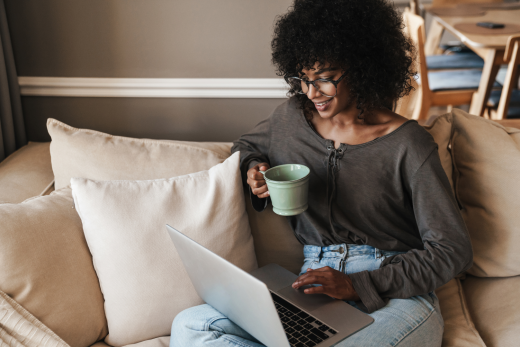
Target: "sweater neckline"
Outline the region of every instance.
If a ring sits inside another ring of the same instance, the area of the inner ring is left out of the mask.
[[[409,119],[397,128],[391,132],[382,136],[376,138],[370,141],[364,143],[352,145],[344,143],[340,143],[340,145],[337,149],[341,149],[345,150],[347,148],[351,150],[365,147],[384,140],[399,132],[403,128],[408,124],[413,122],[417,123],[416,120]],[[310,121],[304,116],[303,111],[299,112],[303,118],[308,126],[312,133],[321,140],[324,141],[327,146],[334,146],[334,141],[330,139],[326,139],[320,135]]]

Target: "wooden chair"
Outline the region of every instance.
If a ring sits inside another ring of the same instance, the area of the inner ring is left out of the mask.
[[[472,69],[432,72],[428,73],[426,62],[426,56],[424,48],[425,36],[424,21],[422,17],[414,14],[408,10],[403,13],[404,22],[408,34],[416,46],[417,52],[416,67],[420,77],[417,100],[417,102],[413,107],[412,119],[427,119],[429,108],[435,106],[447,106],[469,104],[475,91],[477,90],[482,72],[480,70]]]
[[[447,55],[443,54],[442,49],[439,48],[439,44],[444,30],[442,26],[439,26],[439,23],[434,20],[432,24],[433,32],[428,33],[425,45],[425,52],[427,56],[426,61],[429,70],[461,69],[472,68],[478,68],[482,69],[484,65],[484,60],[471,51],[465,52],[458,52],[455,54]],[[419,7],[419,0],[410,0],[410,11],[414,14],[419,15],[424,18]],[[430,43],[430,37],[434,36],[437,35],[436,39]],[[437,2],[437,6],[441,7],[440,0],[433,0]],[[428,47],[429,44],[435,45],[431,47]]]
[[[419,2],[418,0],[410,0],[409,7],[410,5],[410,11],[414,14],[416,15],[420,15],[420,11]]]
[[[502,91],[492,91],[490,98],[490,102],[491,106],[498,104],[497,110],[491,109],[489,111],[489,115],[491,119],[500,120],[506,119],[509,116],[520,117],[520,91],[513,88],[517,87],[518,81],[518,76],[520,60],[520,34],[509,37],[504,55],[504,62],[508,63],[507,70],[504,81]],[[509,112],[510,106],[514,106],[514,112]]]

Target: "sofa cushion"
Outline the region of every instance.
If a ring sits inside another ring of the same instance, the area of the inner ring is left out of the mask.
[[[463,285],[467,300],[469,309],[474,320],[475,324],[487,347],[511,347],[519,345],[520,327],[520,302],[518,299],[518,289],[520,286],[520,276],[505,278],[480,278],[468,276]]]
[[[442,315],[444,320],[444,330],[442,347],[486,347],[483,341],[474,325],[473,321],[468,311],[467,305],[462,287],[459,278],[454,278],[446,284],[435,291],[438,297]]]
[[[50,158],[49,143],[45,143],[29,142],[29,144],[21,148],[0,163],[0,203],[19,203],[31,197],[41,195],[52,186],[54,180],[54,176],[51,165]]]
[[[48,119],[47,127],[52,140],[50,149],[56,189],[68,186],[72,177],[80,177],[101,180],[130,179],[148,179],[167,178],[191,173],[208,169],[213,166],[224,161],[229,155],[231,145],[226,143],[203,143],[162,140],[138,139],[111,135],[91,130],[74,128],[53,119]]]
[[[164,336],[162,337],[161,337],[145,341],[134,344],[132,344],[124,346],[125,347],[168,347],[169,345],[170,340],[170,336]]]
[[[462,209],[462,213],[470,234],[474,254],[472,267],[468,272],[474,275],[484,277],[498,277],[515,276],[520,274],[520,254],[515,247],[520,244],[520,217],[518,213],[520,189],[520,129],[506,128],[494,122],[468,114],[455,108],[452,113],[442,116],[452,120],[451,152],[453,160],[453,178],[457,199]]]
[[[168,347],[169,345],[170,340],[170,336],[164,336],[162,337],[156,338],[149,340],[144,341],[134,344],[125,345],[124,347]],[[99,342],[95,344],[90,347],[111,347],[104,342]]]
[[[235,153],[223,163],[216,166],[207,171],[168,179],[128,181],[99,181],[75,178],[71,181],[76,209],[81,217],[85,235],[104,296],[109,333],[105,340],[109,345],[122,346],[170,334],[172,321],[179,312],[189,307],[202,303],[194,289],[174,246],[167,233],[165,225],[169,224],[203,245],[246,271],[252,271],[257,265],[253,242],[246,211],[239,166],[239,153]]]
[[[249,196],[249,192],[246,192],[248,197],[246,202],[250,225],[254,241],[257,258],[259,267],[272,263],[277,264],[296,274],[299,274],[303,261],[303,246],[295,237],[286,217],[281,216],[274,213],[270,204],[264,211],[260,212],[255,211],[251,203]]]
[[[80,218],[73,208],[73,202],[70,187],[55,192],[48,196],[36,197],[19,204],[0,204],[0,289],[15,300],[72,347],[89,346],[107,335],[107,326],[103,304],[103,299],[98,280],[92,264],[92,259],[84,237]]]

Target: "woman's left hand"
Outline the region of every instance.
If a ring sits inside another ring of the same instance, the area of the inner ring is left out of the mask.
[[[292,287],[296,289],[306,285],[319,284],[322,286],[311,287],[304,290],[304,293],[309,294],[325,294],[336,299],[354,301],[359,301],[360,299],[352,284],[352,282],[349,276],[341,272],[327,266],[319,269],[307,269],[307,272],[297,278]]]

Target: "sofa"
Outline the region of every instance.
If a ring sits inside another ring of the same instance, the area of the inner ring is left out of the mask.
[[[77,129],[50,118],[47,126],[52,139],[51,143],[30,142],[0,163],[0,346],[88,347],[127,346],[152,347],[168,346],[170,338],[167,328],[177,311],[201,303],[177,258],[161,258],[174,247],[164,241],[165,230],[138,215],[139,210],[153,217],[163,205],[168,207],[163,214],[173,216],[191,232],[191,223],[210,230],[198,235],[234,264],[248,271],[270,263],[276,263],[297,274],[303,261],[302,245],[297,242],[287,221],[269,208],[261,213],[254,211],[236,169],[237,156],[230,156],[231,144],[124,138],[86,129]],[[474,267],[436,290],[445,324],[442,346],[480,346],[497,347],[517,346],[520,339],[520,301],[517,296],[520,279],[520,219],[520,129],[509,127],[455,109],[449,113],[430,119],[425,126],[439,146],[439,154],[469,230],[474,252]],[[118,233],[119,237],[127,235],[133,244],[127,244],[111,237]],[[161,199],[161,204],[151,206],[150,197]],[[520,122],[508,121],[508,126],[520,127]],[[186,204],[190,206],[186,211],[178,212]],[[173,274],[171,283],[165,280]]]

